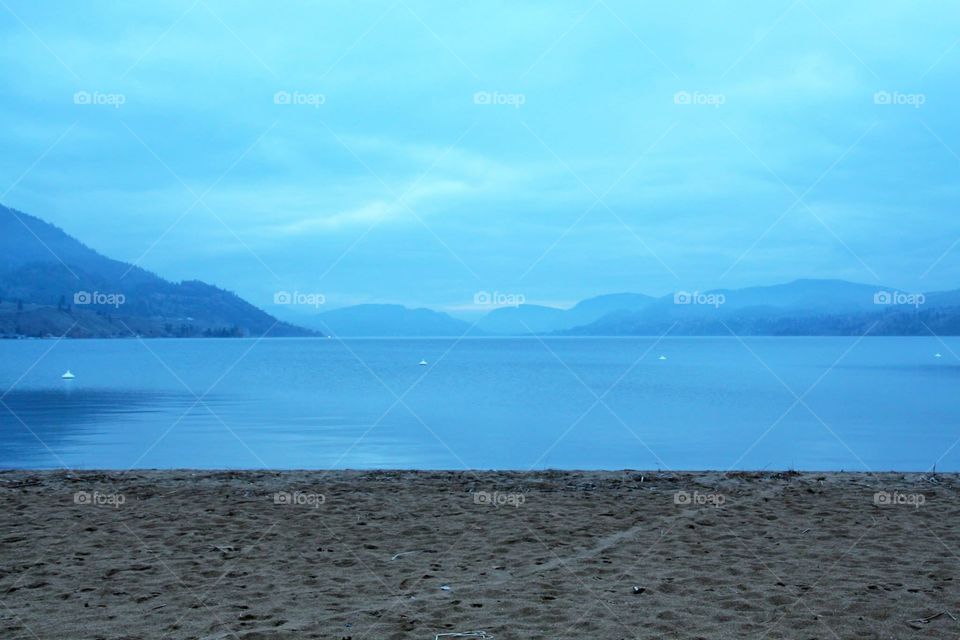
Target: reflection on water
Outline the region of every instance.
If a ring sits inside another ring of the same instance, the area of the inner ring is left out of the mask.
[[[256,402],[248,396],[206,395],[200,400],[189,392],[114,391],[79,388],[71,382],[58,389],[13,391],[4,399],[7,409],[0,419],[0,468],[50,467],[91,468],[248,468],[252,467],[303,468],[318,466],[346,466],[352,445],[368,427],[343,415],[290,416],[287,407],[277,406],[275,412],[269,410],[273,403]],[[379,437],[368,438],[364,451],[393,466],[413,466],[397,456],[402,444],[391,445]],[[325,456],[306,453],[311,444],[318,444],[328,452]]]
[[[675,338],[656,343],[651,339],[600,339],[350,340],[171,340],[7,341],[0,344],[0,467],[143,468],[325,468],[329,467],[506,468],[774,468],[880,470],[960,469],[960,419],[958,341],[951,338],[946,346],[931,338],[762,338],[742,343],[732,338]],[[68,367],[78,376],[70,382],[59,378]]]
[[[111,432],[115,425],[145,423],[168,411],[187,411],[195,400],[190,394],[126,390],[118,391],[79,388],[67,381],[60,388],[46,389],[11,390],[3,400],[6,406],[5,415],[0,416],[0,425],[3,429],[3,437],[0,441],[0,459],[4,467],[21,467],[44,466],[57,451],[81,448],[97,443],[100,435]],[[142,430],[130,429],[128,433],[142,433]]]

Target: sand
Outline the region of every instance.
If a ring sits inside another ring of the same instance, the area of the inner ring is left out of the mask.
[[[0,637],[21,639],[142,638],[224,638],[435,639],[438,633],[481,631],[496,639],[757,638],[960,638],[960,539],[959,480],[955,475],[587,472],[130,472],[0,472]]]

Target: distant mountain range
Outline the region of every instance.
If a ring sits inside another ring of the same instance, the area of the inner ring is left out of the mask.
[[[782,336],[818,335],[960,335],[960,291],[925,293],[907,293],[893,288],[834,280],[798,280],[790,283],[774,286],[700,292],[680,292],[660,298],[642,309],[611,313],[585,325],[561,331],[567,335],[661,335],[668,332],[672,335],[759,335]]]
[[[905,293],[891,288],[833,280],[799,280],[782,285],[706,291],[678,291],[660,298],[631,292],[590,297],[567,309],[529,304],[490,307],[479,304],[490,300],[478,299],[478,310],[490,309],[474,323],[440,311],[385,304],[364,304],[313,314],[301,312],[297,325],[280,321],[232,293],[199,281],[171,282],[138,267],[104,257],[56,227],[30,215],[0,206],[0,337],[45,336],[95,337],[166,336],[362,336],[510,336],[543,335],[600,336],[680,335],[863,335],[960,335],[960,291]]]
[[[552,335],[591,336],[690,335],[826,335],[943,335],[960,335],[960,291],[921,293],[902,292],[892,288],[837,280],[806,280],[773,286],[703,291],[679,291],[658,298],[636,293],[610,294],[587,299],[568,309],[528,304],[493,308],[474,324],[430,309],[411,309],[398,305],[360,305],[321,313],[307,324],[340,336],[497,336]]]
[[[477,323],[476,329],[480,332],[497,335],[549,334],[554,332],[567,330],[594,322],[612,313],[633,311],[645,308],[656,299],[642,294],[622,293],[595,297],[584,300],[569,309],[562,309],[551,307],[525,304],[512,307],[502,307],[492,310]]]
[[[72,337],[128,337],[133,335],[190,337],[199,336],[314,336],[316,332],[281,322],[232,293],[199,281],[171,282],[138,267],[102,256],[55,226],[27,214],[0,206],[0,336],[11,337],[67,336]]]
[[[471,327],[470,323],[454,318],[447,314],[424,308],[410,308],[395,304],[363,304],[333,310],[301,320],[305,324],[328,334],[341,337],[385,337],[418,336],[423,337],[460,336],[465,334]]]

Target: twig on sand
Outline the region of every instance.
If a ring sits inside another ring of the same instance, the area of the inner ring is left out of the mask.
[[[400,552],[392,556],[390,560],[395,560],[405,555],[417,553],[435,553],[434,551],[426,549],[415,549],[417,550],[412,550]]]
[[[32,481],[30,480],[6,485],[6,488],[11,488],[16,489],[41,485],[42,483],[37,480]]]
[[[946,615],[956,622],[957,618],[949,612],[945,611],[926,617],[906,621],[907,625],[918,629],[934,620]]]
[[[469,632],[459,632],[439,633],[435,635],[435,640],[445,637],[465,637],[485,639],[493,639],[494,636],[484,631],[471,631]]]

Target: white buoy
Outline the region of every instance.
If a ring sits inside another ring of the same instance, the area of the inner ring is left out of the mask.
[[[940,359],[938,358],[942,358],[942,354],[940,354],[939,352],[935,354],[934,357]]]
[[[71,380],[75,378],[75,375],[68,369],[61,377],[66,380]]]
[[[426,366],[428,365],[427,361],[423,360],[422,359],[419,363],[420,366]]]
[[[667,360],[667,357],[663,355],[662,354],[659,358],[660,361],[663,361]]]

